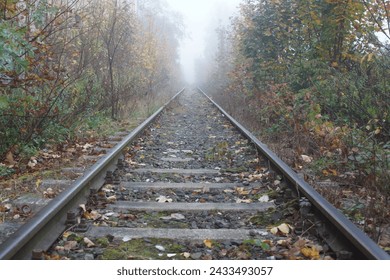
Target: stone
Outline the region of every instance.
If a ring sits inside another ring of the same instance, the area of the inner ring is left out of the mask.
[[[202,257],[202,253],[200,252],[195,253],[191,254],[191,258],[194,260],[198,260]]]

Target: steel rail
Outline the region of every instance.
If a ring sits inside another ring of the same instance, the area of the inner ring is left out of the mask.
[[[85,202],[91,188],[98,189],[101,185],[97,182],[101,182],[105,172],[114,165],[116,160],[121,156],[122,150],[128,146],[135,138],[149,126],[174,99],[184,91],[183,89],[177,93],[167,102],[135,129],[119,143],[105,156],[95,163],[82,177],[77,180],[66,190],[52,200],[26,223],[19,228],[19,229],[0,245],[0,259],[31,259],[31,254],[33,250],[38,249],[44,250],[50,246],[66,228],[65,221],[65,217],[67,212],[78,207],[80,203]]]
[[[272,164],[276,169],[280,171],[285,178],[289,181],[291,185],[297,188],[298,192],[303,194],[320,212],[337,230],[349,240],[356,249],[359,252],[368,259],[377,260],[390,260],[390,255],[383,250],[371,239],[336,208],[332,205],[311,186],[306,182],[284,162],[264,144],[259,140],[250,132],[230,115],[201,89],[197,89],[208,98],[231,122],[241,133],[255,144],[258,149]]]

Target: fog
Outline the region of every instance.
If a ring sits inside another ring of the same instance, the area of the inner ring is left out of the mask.
[[[186,33],[185,38],[182,40],[180,50],[180,58],[185,80],[191,84],[195,82],[195,78],[194,61],[204,58],[206,45],[208,49],[207,52],[210,52],[210,46],[214,43],[209,41],[215,36],[209,33],[214,33],[219,23],[223,24],[227,24],[231,16],[237,13],[240,0],[166,0],[170,6],[172,10],[176,11],[182,14]],[[210,54],[207,55],[209,58]]]

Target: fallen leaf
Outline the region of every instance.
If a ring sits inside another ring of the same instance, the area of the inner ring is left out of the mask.
[[[167,221],[172,220],[172,217],[170,216],[162,216],[164,217],[160,217],[160,219]]]
[[[290,233],[290,226],[288,224],[284,223],[282,224],[277,227],[279,231],[286,235]]]
[[[117,199],[115,195],[108,197],[107,198],[108,203],[109,202],[113,202],[117,201]]]
[[[87,212],[89,211],[83,213],[83,217],[89,220],[96,220],[100,218],[101,217],[103,216],[96,211]]]
[[[303,239],[300,238],[300,239],[293,244],[294,247],[301,248],[305,247],[307,243],[307,240]]]
[[[83,212],[84,212],[88,211],[86,209],[86,205],[85,204],[81,204],[80,203],[79,208],[81,208]]]
[[[278,240],[277,243],[279,245],[287,248],[290,244],[290,242],[288,242],[292,240],[289,240],[284,239],[282,240]]]
[[[156,201],[159,203],[170,203],[174,200],[165,196],[158,196],[160,197],[156,198]]]
[[[16,163],[14,159],[13,154],[10,150],[6,155],[6,162],[11,165],[14,165]]]
[[[235,190],[239,195],[248,195],[249,193],[250,192],[243,187],[236,187]]]
[[[84,242],[87,246],[89,248],[96,246],[95,245],[91,240],[86,237],[85,236],[83,240]]]
[[[68,251],[76,249],[78,245],[77,241],[66,241],[63,247],[64,247],[64,250]]]
[[[228,253],[227,249],[221,249],[220,253],[219,251],[219,256],[221,257],[225,257]]]
[[[181,254],[183,255],[181,256],[183,256],[188,259],[189,257],[190,259],[191,254],[189,252],[185,252]]]
[[[212,248],[213,247],[213,243],[212,240],[207,239],[203,241],[203,242],[207,248]]]
[[[319,251],[315,248],[314,247],[308,248],[310,247],[306,247],[301,249],[301,253],[307,258],[313,259],[317,260],[320,259]]]
[[[118,214],[114,212],[111,212],[104,214],[104,216],[109,217],[111,217],[116,215]]]
[[[301,155],[302,160],[306,163],[311,163],[313,160],[313,158],[309,156],[305,155]]]
[[[42,183],[42,180],[41,179],[37,179],[36,183],[35,183],[37,190],[39,188]]]
[[[333,169],[329,169],[329,171],[333,176],[337,176],[338,174],[337,170]]]
[[[52,188],[48,188],[47,190],[43,192],[43,193],[46,199],[47,198],[54,198],[56,194],[54,190]]]
[[[127,242],[132,240],[133,239],[129,236],[124,236],[122,239],[123,242]]]
[[[105,192],[111,192],[114,188],[114,186],[110,184],[106,184],[101,190]]]
[[[260,242],[257,246],[260,246],[264,251],[268,251],[271,250],[271,245],[268,243],[264,242]]]
[[[237,253],[237,258],[241,260],[247,260],[249,256],[248,257],[248,253],[244,251],[240,251],[238,252]]]
[[[249,203],[247,204],[254,202],[250,199],[238,199],[237,197],[236,202],[237,203]]]
[[[62,236],[62,237],[66,239],[67,238],[74,233],[67,231],[65,231]]]
[[[322,169],[322,174],[325,176],[337,176],[338,174],[337,170],[331,169],[324,169],[323,171]]]
[[[160,251],[165,251],[166,249],[164,247],[160,245],[157,245],[154,247]]]
[[[88,150],[89,149],[93,147],[94,146],[88,143],[84,145],[82,150],[83,152],[87,152]]]
[[[61,252],[65,250],[66,249],[62,246],[56,246],[55,245],[54,250],[57,251]]]
[[[272,227],[274,228],[271,228],[270,232],[275,235],[277,234],[279,230],[278,229],[277,227]]]
[[[264,195],[257,200],[260,202],[269,202],[269,196],[268,195]]]
[[[261,180],[264,175],[262,174],[252,174],[254,175],[249,175],[248,180],[250,182],[256,181],[257,180]]]
[[[174,213],[172,215],[171,213],[171,217],[174,219],[179,220],[184,220],[185,218],[185,216],[179,213]]]
[[[37,162],[36,158],[32,157],[28,163],[28,165],[27,163],[28,167],[33,168],[37,165],[38,162]]]

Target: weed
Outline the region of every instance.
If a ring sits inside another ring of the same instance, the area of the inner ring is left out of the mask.
[[[0,165],[0,177],[8,177],[15,173],[15,170],[12,168],[8,167],[4,165]]]

